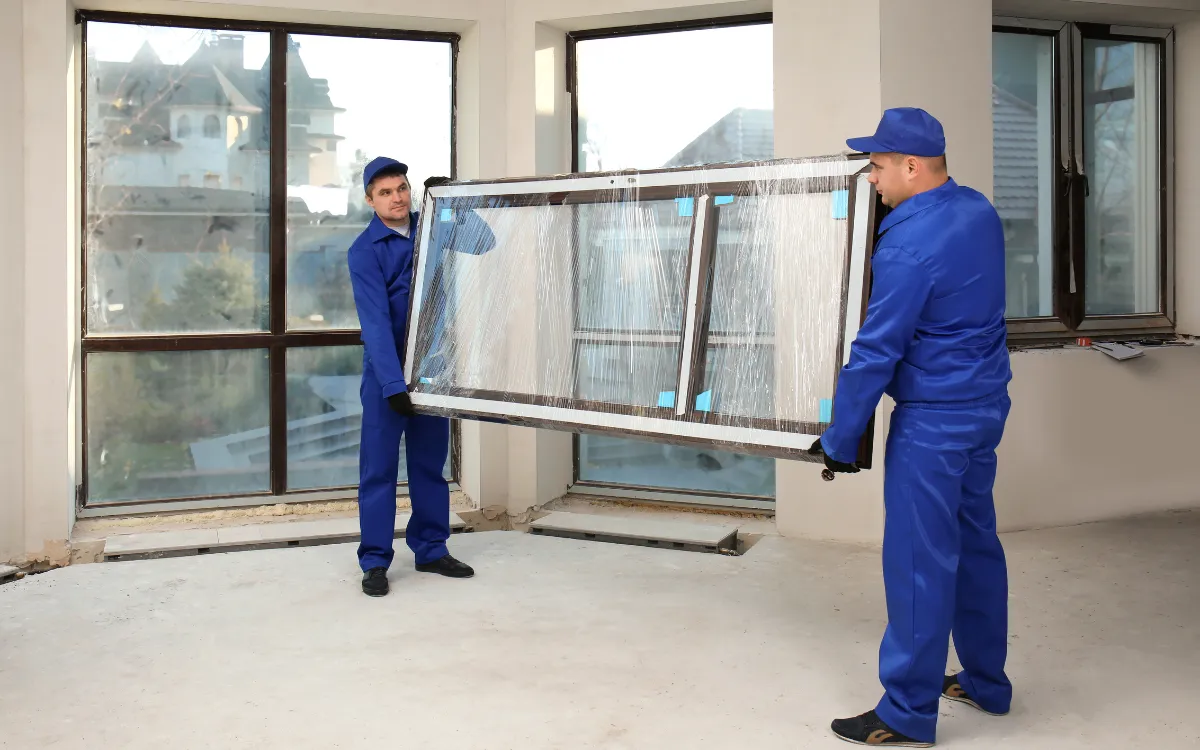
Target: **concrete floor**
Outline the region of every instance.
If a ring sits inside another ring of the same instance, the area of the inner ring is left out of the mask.
[[[424,748],[480,750],[571,748],[844,748],[827,731],[829,719],[867,709],[879,696],[874,657],[885,620],[877,550],[767,537],[739,558],[488,532],[455,537],[452,550],[480,571],[473,581],[455,581],[413,573],[402,547],[390,597],[377,601],[360,595],[351,545],[235,553],[199,557],[75,566],[0,586],[0,748]],[[1018,690],[1012,716],[989,718],[957,704],[943,706],[938,745],[959,748],[1182,748],[1200,745],[1200,699],[1200,512],[1006,536],[1012,579],[1012,677]]]

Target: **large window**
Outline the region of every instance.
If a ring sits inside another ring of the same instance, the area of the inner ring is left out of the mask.
[[[84,501],[90,505],[251,495],[268,499],[298,492],[351,488],[357,484],[362,351],[346,262],[346,250],[371,217],[361,186],[362,167],[373,157],[388,154],[408,163],[417,194],[425,176],[451,174],[455,36],[84,13],[85,74],[83,306]],[[418,75],[381,74],[378,61]]]
[[[712,163],[766,160],[774,156],[772,30],[769,15],[679,25],[579,32],[569,38],[576,141],[573,167],[576,172],[669,168]],[[577,487],[654,489],[726,498],[737,497],[771,500],[776,492],[774,460],[704,447],[666,445],[605,435],[581,434],[576,442]],[[622,264],[624,286],[593,290],[605,295],[621,294],[623,305],[580,293],[579,333],[593,337],[582,361],[600,371],[612,371],[618,361],[631,356],[630,346],[603,331],[631,329],[660,330],[663,322],[645,317],[650,309],[658,316],[671,311],[667,297],[677,301],[678,279],[637,276],[637,266],[675,269],[654,258],[617,258],[597,245],[594,264]],[[774,289],[765,279],[741,275],[750,269],[731,267],[718,276],[716,315],[720,316],[733,305],[750,304],[760,306],[763,340],[769,340]],[[670,222],[662,222],[655,252],[669,255],[684,252],[686,240]],[[717,267],[721,267],[740,224],[736,217],[723,222],[715,251]],[[727,62],[706,67],[704,75],[680,75],[681,66],[660,62],[705,59],[715,56]],[[721,347],[715,344],[704,377],[720,379],[731,369]],[[738,392],[765,395],[774,374],[766,367],[753,388]],[[725,209],[726,215],[753,211],[753,198]]]
[[[627,171],[545,180],[510,180],[434,188],[427,200],[419,239],[416,277],[423,280],[414,300],[405,371],[415,403],[427,410],[492,417],[532,426],[570,429],[617,438],[648,435],[667,442],[731,448],[760,457],[808,458],[805,451],[830,422],[834,387],[862,315],[877,213],[866,159],[824,158],[677,170]],[[757,287],[743,291],[747,279],[757,279]]]
[[[1171,103],[1173,36],[1165,30],[1002,20],[994,33],[993,90],[995,202],[1006,229],[1008,314],[1013,334],[1037,336],[1153,333],[1170,332],[1173,316],[1171,265]]]

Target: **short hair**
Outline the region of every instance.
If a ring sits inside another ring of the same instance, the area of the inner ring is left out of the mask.
[[[411,189],[411,184],[408,179],[406,170],[397,165],[390,165],[380,169],[372,178],[370,183],[367,185],[366,194],[371,197],[374,183],[381,178],[399,176],[403,177]]]
[[[925,162],[934,169],[948,174],[948,169],[947,156],[944,154],[936,157],[913,157]],[[892,158],[894,162],[899,162],[912,155],[897,153],[893,153]]]

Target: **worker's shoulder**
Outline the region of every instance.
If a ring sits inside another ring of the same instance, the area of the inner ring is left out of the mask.
[[[374,244],[373,235],[370,225],[362,230],[351,244],[349,250],[350,254],[360,254],[371,249]]]
[[[992,203],[985,195],[971,187],[958,185],[956,189],[951,193],[949,199],[940,206],[944,210],[977,212],[981,218],[987,218],[998,217],[997,211]]]

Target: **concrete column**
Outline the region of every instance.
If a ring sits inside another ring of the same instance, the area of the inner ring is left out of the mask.
[[[20,28],[24,36],[24,178],[21,184],[25,193],[23,238],[25,307],[24,332],[24,546],[29,557],[57,562],[67,561],[66,541],[73,521],[77,458],[77,428],[78,308],[77,260],[79,185],[77,168],[79,113],[74,93],[78,90],[73,9],[66,0],[25,0]]]
[[[565,32],[535,22],[533,12],[516,9],[506,18],[506,66],[489,63],[504,73],[505,107],[505,164],[503,174],[510,177],[569,172],[570,102],[565,91]],[[564,495],[572,479],[572,435],[562,432],[472,423],[463,423],[463,488],[481,507],[502,508],[515,515]],[[551,328],[538,314],[537,305],[531,305],[523,325],[539,331],[536,346],[555,345],[540,340]],[[531,285],[523,297],[532,300],[555,290],[537,288],[541,277],[528,279]]]
[[[459,54],[457,90],[457,142],[459,177],[464,179],[501,177],[508,174],[507,133],[507,20],[505,6],[495,5],[485,9],[488,15],[462,33]],[[460,426],[460,478],[463,491],[480,507],[507,507],[509,494],[508,481],[508,427],[471,421],[461,421]]]
[[[1200,134],[1194,124],[1200,122],[1200,86],[1194,84],[1200,74],[1200,20],[1176,26],[1175,117],[1175,191],[1174,195],[1175,253],[1176,326],[1178,333],[1195,336],[1200,335],[1200,299],[1195,292],[1200,289],[1200,215],[1193,209],[1200,194]]]
[[[6,239],[0,245],[0,262],[7,271],[0,278],[0,299],[5,299],[8,313],[0,317],[0,348],[7,360],[0,371],[0,433],[0,473],[5,485],[0,494],[0,563],[24,558],[24,510],[24,267],[24,165],[23,154],[24,120],[22,10],[22,0],[0,0],[0,100],[8,103],[0,112],[0,176],[0,235]]]
[[[846,137],[872,134],[883,109],[897,106],[920,106],[937,116],[946,127],[951,171],[956,179],[990,196],[992,177],[991,80],[991,0],[913,0],[901,3],[878,0],[852,0],[840,3],[778,3],[774,11],[775,57],[775,144],[777,158],[844,152]],[[839,477],[833,484],[821,481],[817,465],[798,462],[777,461],[776,525],[784,535],[875,542],[882,538],[883,453],[889,410],[887,398],[875,415],[874,469],[852,477]]]

